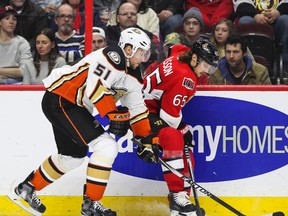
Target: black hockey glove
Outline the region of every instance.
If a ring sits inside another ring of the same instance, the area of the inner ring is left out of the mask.
[[[117,110],[109,113],[107,115],[110,121],[108,131],[118,136],[125,136],[128,131],[128,130],[130,127],[130,115],[129,111],[127,107],[121,107]]]
[[[137,137],[137,139],[139,139],[142,144],[142,146],[138,146],[137,149],[137,153],[138,157],[147,162],[151,163],[155,162],[155,164],[158,160],[158,159],[160,152],[160,147],[158,141],[158,137],[155,136],[157,135],[152,134],[151,135],[144,137]]]
[[[189,129],[189,125],[187,124],[185,124],[184,127],[180,128],[180,130],[183,135],[184,141],[184,145],[186,145],[191,148],[195,146],[195,144],[193,140],[193,136],[190,130]]]

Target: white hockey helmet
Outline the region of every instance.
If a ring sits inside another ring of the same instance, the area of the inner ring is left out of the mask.
[[[134,27],[130,27],[122,31],[120,37],[118,45],[119,45],[125,54],[124,49],[128,43],[129,44],[132,45],[132,52],[131,56],[125,56],[128,58],[132,58],[138,49],[140,48],[146,51],[145,56],[144,62],[148,60],[150,56],[150,53],[151,41],[147,34],[143,31],[138,28]]]

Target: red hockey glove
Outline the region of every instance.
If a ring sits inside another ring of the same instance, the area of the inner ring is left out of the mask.
[[[150,135],[145,137],[138,137],[136,138],[141,140],[140,141],[142,144],[142,146],[138,146],[137,149],[137,156],[143,160],[150,163],[157,162],[159,157],[160,152],[160,148],[158,140],[159,140],[157,136],[153,134]]]
[[[128,131],[128,130],[130,127],[130,115],[129,111],[127,107],[121,107],[117,110],[109,113],[107,115],[110,121],[109,127],[108,131],[118,136],[125,136]]]

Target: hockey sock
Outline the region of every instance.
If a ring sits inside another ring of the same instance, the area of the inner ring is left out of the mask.
[[[34,176],[30,181],[34,186],[37,191],[38,189],[38,191],[42,189],[48,185],[52,183],[56,180],[60,178],[60,177],[65,174],[57,168],[53,162],[50,155],[50,157],[44,161],[36,171],[35,170]]]

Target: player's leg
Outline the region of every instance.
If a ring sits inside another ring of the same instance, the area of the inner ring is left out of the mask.
[[[36,171],[34,171],[22,182],[13,190],[14,194],[11,195],[12,199],[16,204],[20,204],[17,199],[21,198],[27,202],[32,209],[42,213],[45,211],[45,207],[36,195],[35,191],[38,191],[57,180],[66,173],[75,168],[80,166],[84,160],[84,158],[87,154],[87,147],[86,143],[88,143],[104,131],[102,127],[95,127],[93,116],[84,108],[78,107],[65,100],[61,99],[59,96],[46,92],[43,98],[42,103],[43,111],[49,121],[52,123],[54,135],[58,150],[58,154],[50,156],[42,163]],[[80,124],[87,124],[89,128],[93,128],[93,134],[91,137],[92,131],[88,129],[84,130],[82,126],[78,126],[79,122],[84,122]],[[83,131],[89,132],[86,135]],[[79,127],[82,131],[79,131]]]
[[[118,147],[116,141],[108,133],[103,133],[103,134],[88,144],[93,153],[90,157],[88,167],[87,166],[86,186],[84,192],[84,197],[82,207],[82,215],[89,215],[95,216],[99,215],[108,216],[116,216],[116,212],[103,206],[100,201],[102,198],[106,188],[109,178],[113,163],[118,153]]]
[[[184,184],[184,180],[179,178],[175,175],[169,170],[162,166],[165,181],[166,181],[169,191],[168,197],[171,216],[182,214],[183,215],[187,215],[191,216],[195,214],[196,210],[196,206],[191,203],[189,199],[189,195],[185,189]],[[167,127],[160,130],[158,134],[160,144],[163,149],[163,154],[162,159],[167,163],[183,174],[184,174],[184,166],[183,155],[184,143],[183,136],[180,131],[170,127]]]
[[[118,152],[117,143],[111,136],[104,132],[103,128],[85,108],[76,106],[63,99],[61,101],[61,108],[67,119],[61,119],[61,122],[67,123],[63,125],[66,130],[65,131],[73,142],[80,146],[84,146],[85,148],[81,155],[77,155],[82,150],[78,147],[79,151],[63,146],[61,139],[56,139],[58,150],[64,155],[68,155],[74,158],[80,156],[87,155],[88,144],[93,154],[90,156],[87,171],[86,189],[84,195],[81,213],[84,215],[94,216],[99,215],[103,216],[106,215],[116,215],[116,212],[113,211],[104,207],[100,202],[103,196],[110,174],[111,169]],[[52,121],[53,125],[59,125],[59,122]]]
[[[149,114],[149,119],[152,131],[158,135],[159,139],[159,143],[162,148],[163,152],[162,159],[177,170],[183,174],[184,174],[184,166],[183,157],[184,141],[182,133],[176,129],[172,128],[156,114]],[[168,196],[171,215],[177,215],[180,213],[184,215],[191,215],[196,209],[194,205],[189,201],[189,195],[187,192],[188,188],[190,188],[190,185],[185,185],[187,188],[184,187],[184,180],[176,176],[169,170],[162,166],[163,174],[169,190],[169,194]]]

